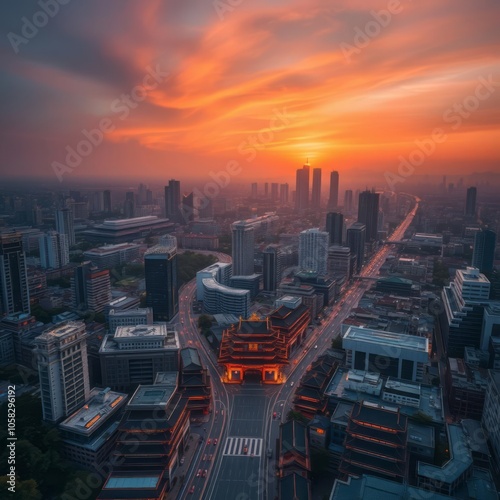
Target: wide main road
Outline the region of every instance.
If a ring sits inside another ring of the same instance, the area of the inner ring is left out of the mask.
[[[208,500],[273,500],[277,494],[276,464],[274,454],[280,424],[291,407],[291,399],[296,385],[312,361],[331,345],[331,340],[339,335],[341,324],[372,283],[360,280],[354,282],[345,292],[340,302],[334,306],[328,319],[308,337],[296,356],[295,361],[284,370],[287,382],[279,387],[245,383],[240,386],[221,384],[222,370],[216,365],[216,357],[204,339],[200,339],[195,321],[192,317],[191,306],[197,286],[193,280],[183,288],[180,301],[181,343],[183,347],[189,345],[197,347],[205,365],[209,369],[212,379],[215,404],[211,419],[207,426],[207,436],[186,478],[186,484],[178,498],[202,498]],[[388,255],[392,250],[388,244],[379,249],[362,270],[361,277],[375,277]],[[389,241],[401,240],[416,214],[420,200],[414,197],[416,204],[390,237]],[[197,471],[207,469],[207,477],[196,477]],[[224,254],[217,254],[221,261],[230,261],[230,257]],[[273,449],[273,457],[267,458],[267,448]],[[193,485],[195,489],[192,496],[188,492]],[[275,411],[281,418],[272,418]],[[213,460],[202,459],[211,455]]]

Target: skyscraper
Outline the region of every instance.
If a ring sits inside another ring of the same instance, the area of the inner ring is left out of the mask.
[[[263,287],[264,291],[272,292],[275,291],[279,284],[281,277],[282,270],[281,265],[281,253],[279,245],[269,245],[263,252]]]
[[[135,196],[134,192],[130,191],[126,193],[126,195],[124,205],[124,214],[125,218],[131,218],[135,217]]]
[[[35,351],[37,358],[42,404],[43,419],[50,422],[55,423],[72,413],[84,404],[90,393],[85,324],[81,322],[69,322],[55,327],[50,330],[46,331],[35,339]]]
[[[179,207],[182,218],[184,224],[194,220],[194,195],[192,191],[191,193],[182,196],[182,205]]]
[[[299,267],[305,271],[312,271],[317,273],[320,275],[327,275],[327,270],[328,250],[329,234],[326,232],[320,231],[319,228],[312,228],[301,232],[299,236]]]
[[[366,226],[366,241],[373,241],[377,240],[378,236],[379,199],[379,194],[368,190],[359,194],[358,221]]]
[[[112,211],[111,198],[111,191],[109,190],[104,190],[103,195],[103,208],[104,212],[109,213]]]
[[[56,231],[61,234],[65,234],[67,236],[68,244],[71,248],[75,243],[75,235],[74,226],[73,211],[67,208],[57,210],[55,215]]]
[[[13,314],[18,312],[30,314],[30,304],[28,283],[25,254],[23,249],[22,238],[20,234],[16,233],[10,233],[8,234],[0,234],[0,314]]]
[[[313,171],[312,193],[311,198],[311,207],[315,209],[319,209],[321,205],[321,168],[314,168]]]
[[[67,241],[67,235],[58,233],[55,231],[50,231],[39,238],[40,263],[43,268],[50,268],[57,269],[66,265],[69,263],[69,249]]]
[[[254,248],[255,240],[254,227],[246,221],[239,221],[232,224],[232,251],[233,273],[234,276],[239,276],[250,275],[254,273]]]
[[[366,236],[366,226],[358,222],[352,225],[347,231],[347,245],[350,249],[352,254],[356,255],[356,272],[359,273],[360,272],[364,262],[364,256]]]
[[[255,182],[251,184],[251,199],[255,200],[256,199],[258,198],[258,184]]]
[[[344,218],[342,213],[332,212],[327,213],[326,220],[326,230],[329,234],[329,246],[334,245],[341,246],[343,240]]]
[[[289,200],[289,187],[288,183],[282,183],[284,184],[280,184],[280,200],[281,204],[287,204]]]
[[[471,187],[467,189],[466,200],[465,215],[467,216],[474,217],[476,214],[476,208],[477,188],[475,187]]]
[[[297,211],[303,211],[309,209],[309,176],[310,166],[307,164],[300,169],[296,170],[296,186],[295,205]]]
[[[279,188],[279,184],[277,183],[272,183],[271,186],[271,199],[274,203],[275,202],[279,200],[278,190]]]
[[[478,268],[481,273],[489,273],[493,271],[494,260],[496,244],[496,234],[493,230],[485,229],[484,230],[477,232],[475,236],[472,261],[472,267]]]
[[[179,208],[181,204],[181,200],[180,181],[174,179],[170,179],[168,186],[165,187],[165,207],[166,217],[173,222],[182,223],[184,222],[181,214]]]
[[[345,191],[344,200],[344,211],[348,213],[350,213],[353,209],[353,194],[352,190],[347,190]]]
[[[332,171],[330,175],[330,188],[328,206],[328,210],[334,210],[338,205],[339,178],[339,173],[336,171]]]
[[[152,307],[154,321],[171,321],[174,316],[178,313],[178,291],[177,268],[177,242],[175,237],[167,235],[160,239],[159,244],[147,250],[144,257],[145,265],[146,301],[147,307]]]
[[[90,310],[98,313],[104,311],[105,307],[111,300],[111,291],[109,270],[100,270],[89,261],[86,261],[75,268],[73,276],[71,280],[72,290],[72,298],[73,306],[81,310]]]

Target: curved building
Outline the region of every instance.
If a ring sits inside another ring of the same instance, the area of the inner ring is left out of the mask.
[[[202,278],[203,294],[203,303],[204,311],[210,314],[232,314],[246,318],[249,316],[250,308],[250,290],[245,290],[232,288],[219,283],[213,278]]]

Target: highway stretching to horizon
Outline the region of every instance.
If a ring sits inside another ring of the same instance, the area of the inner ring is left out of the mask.
[[[213,406],[209,421],[201,426],[199,432],[204,438],[197,451],[186,475],[185,482],[177,499],[196,498],[211,500],[274,500],[278,493],[276,472],[275,444],[279,434],[279,424],[285,421],[287,413],[292,407],[291,396],[310,363],[330,347],[332,340],[340,334],[341,324],[374,282],[362,279],[376,276],[392,250],[391,245],[382,245],[363,268],[359,279],[351,283],[345,290],[339,302],[334,305],[322,325],[317,326],[308,336],[301,346],[295,350],[289,364],[284,370],[286,382],[280,385],[270,385],[246,382],[240,385],[222,383],[223,369],[217,365],[217,357],[207,340],[200,335],[192,309],[196,291],[196,280],[189,281],[179,292],[180,347],[196,347],[199,351],[202,362],[209,371],[212,384]],[[419,198],[409,195],[415,199],[415,205],[388,239],[388,243],[400,241],[413,220],[420,202]],[[231,256],[218,252],[201,252],[215,255],[220,262],[231,262]],[[199,470],[207,470],[207,477],[197,476]],[[272,457],[267,456],[268,448],[272,449]],[[243,453],[244,446],[248,448],[247,453]],[[272,418],[275,411],[278,418]]]

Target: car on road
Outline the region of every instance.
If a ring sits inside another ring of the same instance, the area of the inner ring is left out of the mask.
[[[208,438],[207,443],[207,445],[210,445],[211,443],[211,438]]]
[[[195,490],[195,486],[193,484],[189,490],[189,494],[193,494]]]
[[[267,453],[268,458],[272,458],[272,448],[268,448]]]
[[[200,477],[202,473],[202,471],[203,470],[199,469],[196,475],[196,477]]]
[[[209,461],[211,461],[213,457],[213,456],[211,453],[208,458]]]
[[[218,440],[216,439],[214,439],[213,443],[215,447],[217,444]]]
[[[207,471],[208,472],[206,468],[205,470],[203,470],[202,476],[204,479],[207,475]]]
[[[294,385],[294,381],[292,381],[290,385],[292,388]]]
[[[319,347],[316,345],[315,344],[314,349],[317,349]]]
[[[277,412],[273,412],[273,418],[275,419],[277,416]]]
[[[206,461],[207,459],[207,454],[204,454],[202,460],[202,461]]]

